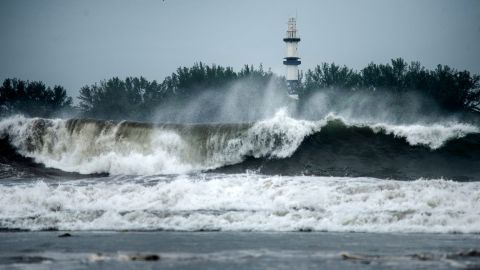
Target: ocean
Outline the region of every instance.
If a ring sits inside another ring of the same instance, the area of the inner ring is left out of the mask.
[[[113,269],[138,267],[170,269],[310,269],[378,268],[409,269],[471,269],[480,267],[480,128],[475,124],[459,121],[444,121],[407,124],[353,121],[331,114],[318,121],[296,119],[281,111],[273,117],[249,123],[159,124],[78,119],[45,119],[16,116],[0,119],[0,267],[9,269],[52,268],[72,269],[95,268]]]

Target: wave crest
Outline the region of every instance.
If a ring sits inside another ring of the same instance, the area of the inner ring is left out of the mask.
[[[298,152],[315,150],[320,145],[335,146],[338,140],[351,141],[355,148],[355,132],[338,131],[334,126],[342,126],[349,131],[362,128],[383,136],[388,135],[405,140],[411,146],[425,146],[432,151],[440,149],[449,141],[480,132],[478,128],[469,124],[453,123],[422,125],[392,125],[381,123],[370,124],[364,123],[350,123],[346,120],[332,115],[318,121],[297,120],[289,117],[285,110],[281,110],[273,118],[253,123],[239,124],[193,124],[189,125],[171,124],[154,124],[127,122],[117,122],[81,119],[62,120],[54,119],[27,118],[18,116],[0,120],[0,138],[7,141],[17,149],[18,153],[46,166],[66,171],[87,174],[98,173],[121,174],[158,174],[185,173],[213,169],[241,163],[249,158],[272,160],[287,160]],[[313,138],[314,144],[306,143]],[[371,144],[370,148],[379,147]],[[327,137],[328,132],[332,133]]]

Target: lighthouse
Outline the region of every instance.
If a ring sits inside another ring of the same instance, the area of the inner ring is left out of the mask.
[[[286,37],[282,40],[286,43],[287,53],[284,59],[283,64],[287,67],[286,75],[288,94],[293,98],[298,98],[299,78],[298,65],[302,64],[298,55],[298,43],[300,42],[300,38],[297,34],[296,23],[296,18],[290,18],[288,21],[288,28],[286,33]]]

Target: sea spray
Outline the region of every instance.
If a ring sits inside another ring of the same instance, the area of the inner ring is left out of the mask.
[[[136,123],[72,119],[68,120],[30,119],[19,116],[0,121],[0,136],[9,139],[11,144],[16,147],[19,153],[47,166],[71,172],[77,172],[86,174],[106,172],[112,174],[136,174],[181,173],[210,169],[240,162],[247,156],[281,158],[287,157],[293,153],[305,137],[315,131],[318,124],[313,122],[297,120],[288,117],[284,110],[280,110],[272,119],[250,124],[186,125],[156,125]]]
[[[446,142],[480,132],[478,128],[469,124],[452,122],[431,124],[396,125],[383,123],[368,123],[354,122],[331,114],[318,121],[312,121],[293,119],[284,109],[279,111],[271,118],[253,123],[235,124],[155,124],[75,119],[68,120],[29,118],[17,116],[0,120],[0,138],[8,141],[20,154],[48,167],[56,168],[65,171],[87,174],[98,173],[141,175],[186,173],[203,171],[241,163],[248,157],[280,160],[288,158],[298,151],[305,139],[315,135],[321,135],[324,128],[339,123],[348,129],[359,127],[381,134],[394,136],[406,140],[411,146],[423,146],[433,150],[440,149]],[[335,140],[342,139],[348,141],[345,133],[333,134]],[[315,145],[310,145],[308,150],[326,143],[328,145],[334,143],[322,140]],[[376,153],[372,147],[371,154]]]

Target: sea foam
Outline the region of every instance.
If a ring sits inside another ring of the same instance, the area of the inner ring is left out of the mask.
[[[423,145],[433,150],[440,148],[449,140],[460,138],[472,133],[479,133],[478,127],[463,123],[450,123],[396,125],[381,123],[365,123],[353,122],[331,115],[317,121],[298,120],[288,116],[285,110],[280,110],[274,117],[253,123],[235,124],[185,125],[147,124],[128,122],[115,122],[75,119],[69,120],[29,118],[18,116],[0,120],[0,138],[7,138],[21,155],[32,158],[38,163],[65,171],[87,174],[96,173],[107,173],[115,175],[128,174],[132,175],[171,174],[197,172],[240,163],[248,157],[278,159],[289,158],[308,136],[319,132],[332,121],[340,121],[348,127],[367,127],[377,133],[391,134],[396,137],[403,138],[411,145]]]
[[[480,233],[480,182],[463,183],[441,180],[396,181],[371,178],[262,176],[253,174],[209,174],[140,177],[115,177],[104,179],[48,183],[42,181],[11,185],[0,185],[0,227],[36,230],[52,229],[71,230],[172,230],[185,231],[212,230],[235,231],[336,231],[375,232]]]

